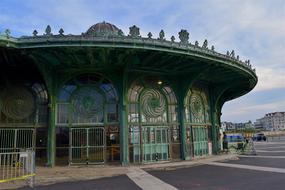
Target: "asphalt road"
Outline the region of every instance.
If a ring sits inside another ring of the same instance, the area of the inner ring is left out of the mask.
[[[232,168],[213,166],[204,165],[202,166],[182,169],[170,171],[154,171],[149,173],[156,177],[157,177],[178,188],[182,190],[246,190],[264,190],[273,189],[275,190],[280,189],[284,190],[285,181],[283,186],[277,182],[284,180],[285,176],[284,174],[274,174],[267,172],[263,172],[248,170]]]
[[[219,166],[207,163],[203,165],[194,166],[186,168],[172,168],[161,170],[146,170],[145,174],[141,174],[141,177],[134,177],[134,179],[130,179],[130,175],[125,175],[88,181],[71,182],[67,183],[62,183],[46,186],[39,186],[35,188],[38,190],[73,190],[77,189],[82,190],[111,190],[116,189],[121,190],[152,189],[164,189],[161,187],[169,187],[167,189],[196,190],[266,190],[270,189],[275,190],[285,190],[285,137],[271,139],[267,142],[261,142],[255,143],[257,154],[256,156],[241,156],[236,160],[227,160],[219,163]],[[155,179],[154,184],[157,188],[149,186],[147,183],[152,180],[151,178]],[[22,188],[19,190],[30,189],[28,188]],[[261,166],[258,170],[255,166]],[[165,186],[161,183],[167,184]]]
[[[35,190],[140,190],[140,188],[125,175],[120,175],[122,176],[118,176],[109,178],[103,178],[95,180],[70,182],[62,183],[61,183],[45,186],[41,186],[35,187]],[[25,188],[20,188],[20,190],[31,190],[31,188],[27,187]]]

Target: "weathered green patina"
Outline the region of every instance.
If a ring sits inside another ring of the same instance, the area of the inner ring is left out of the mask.
[[[141,37],[139,29],[136,25],[130,27],[130,31],[127,36],[119,28],[109,23],[103,22],[94,25],[84,33],[80,35],[65,35],[64,30],[60,29],[59,34],[53,34],[50,25],[46,29],[45,34],[41,35],[35,30],[32,36],[25,36],[18,38],[11,37],[9,29],[0,36],[0,66],[1,70],[0,99],[1,120],[0,127],[21,128],[25,123],[28,127],[37,128],[40,110],[35,111],[37,94],[34,99],[29,96],[28,86],[20,81],[24,78],[30,83],[39,83],[45,86],[48,97],[46,121],[48,131],[47,136],[47,163],[51,166],[55,166],[57,149],[56,138],[60,141],[60,136],[56,136],[61,127],[71,128],[82,127],[104,127],[106,135],[106,148],[110,153],[108,160],[117,160],[114,152],[118,151],[121,164],[126,165],[132,162],[142,162],[177,159],[189,159],[194,156],[203,156],[209,153],[208,147],[210,143],[214,154],[219,151],[219,133],[221,109],[225,102],[241,96],[252,90],[258,81],[255,71],[251,66],[249,60],[241,61],[234,51],[225,55],[216,52],[213,45],[209,50],[207,39],[201,47],[197,41],[193,44],[189,43],[189,33],[184,29],[179,32],[179,42],[175,42],[174,35],[169,42],[165,37],[165,32],[161,30],[157,39],[153,38],[150,32],[147,37]],[[61,93],[64,87],[69,90],[75,86],[79,87],[71,95],[68,102],[61,102]],[[108,89],[111,84],[118,98],[117,103],[111,102],[105,98],[110,95]],[[19,96],[4,96],[4,91],[16,89],[22,89]],[[67,120],[64,124],[59,122],[59,118]],[[93,151],[92,156],[97,156],[99,151]],[[33,118],[34,122],[27,121],[28,117]],[[68,104],[70,108],[64,108],[63,104]],[[17,77],[17,82],[9,80]],[[71,116],[75,114],[77,121]],[[98,113],[103,113],[99,118]],[[34,79],[31,75],[37,75]],[[62,115],[67,114],[66,118]]]

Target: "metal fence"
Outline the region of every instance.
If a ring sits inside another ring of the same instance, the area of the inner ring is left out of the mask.
[[[106,145],[105,135],[105,131],[104,127],[92,127],[88,128],[72,128],[70,134],[70,142],[69,163],[72,164],[103,164],[105,163]]]
[[[13,129],[3,128],[1,129],[0,130],[0,153],[3,153],[8,152],[6,153],[14,152],[18,152],[22,149],[33,149],[35,146],[35,129],[30,128],[20,129]]]
[[[26,150],[28,151],[24,151],[9,153],[0,153],[0,184],[6,182],[23,179],[28,181],[30,187],[34,187],[35,179],[35,152],[31,150]]]

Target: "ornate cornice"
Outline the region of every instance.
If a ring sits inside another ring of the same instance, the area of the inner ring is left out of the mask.
[[[170,40],[165,39],[165,34],[163,30],[160,31],[158,38],[154,38],[151,32],[148,33],[147,37],[142,37],[140,34],[140,29],[134,25],[129,28],[129,35],[124,35],[122,31],[115,26],[111,24],[103,22],[92,26],[89,31],[80,35],[64,34],[64,30],[61,28],[58,34],[53,34],[50,26],[48,25],[43,35],[39,35],[35,29],[33,32],[33,36],[24,36],[17,38],[10,36],[10,31],[6,30],[4,33],[0,33],[0,46],[19,48],[32,48],[43,47],[66,46],[94,46],[115,47],[138,48],[148,49],[160,51],[169,51],[175,53],[181,53],[205,58],[210,60],[217,61],[228,62],[251,73],[257,78],[255,71],[252,67],[249,60],[242,61],[238,55],[236,56],[234,50],[225,54],[219,53],[215,51],[215,47],[212,45],[210,49],[206,38],[201,47],[197,40],[193,45],[189,41],[189,34],[187,30],[183,29],[179,32],[179,42],[175,41],[175,37],[173,35]]]

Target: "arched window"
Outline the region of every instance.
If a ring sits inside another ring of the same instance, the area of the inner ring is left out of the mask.
[[[203,88],[194,88],[189,90],[186,97],[184,102],[185,106],[185,122],[188,150],[189,154],[193,153],[193,156],[200,156],[208,154],[208,143],[210,140],[211,135],[210,130],[211,126],[209,116],[210,107],[208,101],[208,94],[207,89]]]
[[[186,121],[192,123],[198,123],[202,124],[209,123],[209,108],[208,99],[206,93],[206,92],[195,89],[188,91],[187,96],[185,101]]]
[[[94,125],[107,123],[118,122],[118,98],[117,93],[114,87],[111,82],[104,78],[100,76],[96,75],[82,75],[73,79],[64,85],[60,91],[58,99],[57,110],[57,124],[63,126],[69,125],[73,126],[80,125]]]
[[[83,74],[85,75],[80,75],[67,82],[61,89],[58,96],[57,105],[57,116],[56,120],[57,130],[57,161],[65,160],[62,164],[84,163],[91,164],[102,164],[108,161],[120,161],[119,151],[120,153],[119,140],[118,105],[118,95],[112,83],[107,79],[102,76],[94,74]]]
[[[129,140],[130,146],[130,162],[147,162],[180,158],[180,145],[179,128],[177,122],[177,103],[175,95],[170,86],[161,81],[156,78],[144,78],[133,83],[128,93],[128,121],[130,136]]]
[[[24,84],[17,84],[6,87],[2,87],[2,90],[0,90],[0,123],[1,127],[9,127],[9,125],[14,125],[16,122],[22,124],[17,127],[33,127],[38,126],[36,127],[46,126],[47,120],[47,110],[48,98],[47,91],[44,85],[39,83],[28,83]]]

